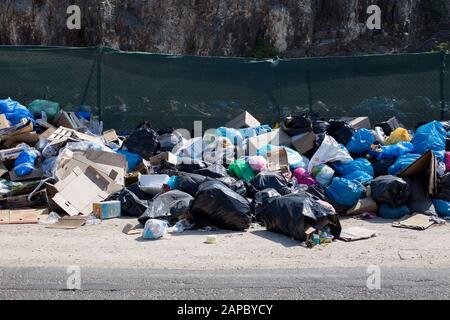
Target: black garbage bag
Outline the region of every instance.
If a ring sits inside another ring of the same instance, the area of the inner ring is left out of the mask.
[[[145,224],[148,219],[163,219],[168,221],[170,225],[174,225],[177,221],[185,215],[189,213],[193,199],[193,197],[186,193],[178,190],[172,190],[168,192],[163,193],[154,198],[151,205],[147,209],[138,219],[139,223],[146,225]]]
[[[281,173],[277,172],[261,172],[250,181],[250,185],[254,188],[254,193],[266,189],[271,188],[276,190],[279,194],[284,195],[291,193],[291,190],[288,185],[288,181],[286,179]]]
[[[176,165],[165,160],[164,160],[156,167],[155,172],[157,174],[166,174],[170,176],[173,176],[178,175],[178,170]]]
[[[138,217],[142,215],[151,205],[151,200],[141,199],[133,192],[126,188],[125,188],[120,191],[111,195],[107,200],[119,200],[121,204],[121,215],[124,216]]]
[[[329,203],[326,203],[306,192],[299,192],[299,193],[270,198],[266,207],[262,210],[261,217],[267,229],[270,231],[281,233],[289,236],[301,241],[307,240],[305,232],[308,227],[312,227],[329,226],[332,234],[335,238],[339,237],[341,232],[341,228],[338,216]]]
[[[194,171],[195,174],[197,174],[212,178],[221,178],[229,176],[226,169],[223,165],[219,164],[213,164],[205,168]]]
[[[287,116],[284,121],[282,125],[282,128],[290,137],[304,133],[313,131],[312,122],[308,114],[304,113],[302,114],[295,114]]]
[[[252,214],[254,215],[256,221],[261,222],[262,222],[261,215],[261,214],[267,206],[268,202],[268,200],[274,197],[278,197],[282,196],[274,189],[270,188],[259,191],[255,194],[255,195],[250,205]]]
[[[328,129],[327,134],[331,136],[339,143],[346,145],[348,144],[355,133],[355,131],[348,122],[340,120],[330,120]]]
[[[194,197],[196,194],[200,185],[201,184],[209,179],[209,180],[213,180],[209,178],[201,175],[190,173],[183,172],[179,172],[178,176],[176,180],[177,185],[177,189],[187,193]]]
[[[202,220],[217,227],[230,230],[244,230],[248,228],[252,220],[251,215],[249,202],[244,198],[224,185],[224,184],[218,181],[208,181],[201,185],[198,192],[193,201],[192,206],[191,213],[194,218],[198,220]]]
[[[179,171],[190,173],[195,173],[193,172],[202,169],[207,168],[210,164],[202,160],[193,159],[189,158],[182,158],[178,160],[178,164],[177,167]]]
[[[168,133],[160,135],[158,137],[160,148],[158,149],[162,152],[172,152],[177,145],[182,142],[182,136],[175,132],[173,133]]]
[[[370,185],[371,191],[371,198],[375,201],[380,204],[388,204],[392,208],[396,208],[405,205],[409,197],[410,193],[410,188],[407,182],[403,179],[395,176],[389,175],[380,176],[371,181]]]
[[[139,126],[135,130],[124,142],[124,145],[130,152],[137,153],[143,158],[147,160],[155,154],[158,149],[159,143],[157,133],[153,129],[151,125],[147,120]]]
[[[167,128],[159,129],[157,132],[158,135],[170,134],[174,132],[176,130],[172,127],[165,127]]]
[[[444,176],[438,177],[437,188],[437,198],[442,200],[449,201],[450,201],[450,172],[448,172],[443,175]]]
[[[405,178],[405,180],[408,184],[410,189],[410,195],[407,201],[406,205],[411,213],[421,213],[426,215],[435,216],[437,215],[434,205],[430,198],[427,196],[427,191],[424,184],[420,179],[414,178]]]
[[[247,193],[248,189],[246,182],[242,180],[238,180],[233,177],[229,176],[225,177],[215,179],[223,183],[232,190],[242,196],[245,197]]]
[[[396,159],[394,158],[382,158],[384,159],[376,160],[373,164],[374,173],[375,177],[376,177],[384,175],[388,175],[388,171],[389,167],[393,165],[396,161]]]

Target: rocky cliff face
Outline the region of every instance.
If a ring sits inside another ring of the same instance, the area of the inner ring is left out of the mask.
[[[163,0],[0,0],[0,44],[22,44],[80,46],[103,45],[121,49],[182,54],[240,56],[266,56],[275,55],[290,57],[359,53],[379,53],[404,50],[413,46],[445,26],[450,0]],[[378,4],[382,11],[382,31],[372,31],[366,29],[367,7],[371,4]],[[82,21],[81,30],[67,30],[66,23],[68,6],[77,2],[81,9]]]

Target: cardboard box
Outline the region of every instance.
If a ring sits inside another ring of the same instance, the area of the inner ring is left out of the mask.
[[[371,126],[370,119],[367,117],[341,117],[343,118],[339,119],[347,122],[356,130],[357,130],[364,128],[369,129],[373,128]]]
[[[260,149],[265,147],[270,144],[276,146],[291,146],[291,139],[282,129],[276,129],[271,132],[267,133],[257,136],[251,137],[248,141],[248,147],[249,155],[256,155],[256,151]]]
[[[0,150],[0,161],[14,160],[17,159],[21,152],[25,150],[32,149],[34,149],[25,144],[20,144],[13,148],[8,149]]]
[[[402,178],[411,177],[426,177],[426,180],[422,182],[427,186],[427,192],[428,196],[433,197],[437,196],[437,177],[436,168],[437,166],[435,157],[432,151],[428,151],[413,163],[397,175]]]
[[[28,209],[6,210],[0,210],[0,224],[35,224],[42,220],[46,220],[48,213],[48,208],[42,208],[40,209]]]
[[[33,131],[33,124],[30,120],[22,119],[18,124],[6,128],[0,129],[0,138],[1,136],[3,140],[6,136],[20,134]]]
[[[113,179],[103,174],[92,167],[87,167],[84,171],[78,167],[75,167],[66,178],[56,183],[55,187],[59,192],[51,199],[62,209],[71,216],[77,215],[80,213],[87,215],[92,212],[92,204],[98,202],[104,201],[113,191],[112,190],[119,190],[123,187],[117,185]]]
[[[102,137],[106,144],[113,142],[118,142],[119,140],[119,139],[115,130],[113,129],[109,129],[111,130],[104,131]]]
[[[375,125],[374,127],[381,127],[386,136],[389,136],[392,132],[393,131],[398,128],[403,127],[396,118],[397,117],[393,117],[388,120],[384,122],[376,124]]]
[[[163,152],[159,154],[150,158],[148,162],[152,165],[159,165],[164,161],[165,161],[172,164],[177,165],[177,156],[170,152]]]
[[[8,127],[10,127],[10,123],[8,119],[6,118],[5,114],[0,114],[0,129],[10,128]]]
[[[92,209],[93,207],[93,214],[99,219],[103,220],[108,219],[117,218],[121,216],[121,205],[120,201],[103,201],[105,202],[94,203]]]
[[[347,227],[349,228],[344,228],[341,232],[339,239],[348,242],[367,239],[374,237],[377,235],[376,231],[360,227]]]
[[[298,151],[300,154],[304,154],[313,149],[315,141],[316,141],[316,136],[314,132],[307,132],[302,134],[291,137],[291,142],[294,149]]]
[[[78,117],[76,117],[75,113],[71,112],[69,112],[61,111],[56,117],[54,121],[55,125],[59,127],[63,127],[71,129],[76,130],[83,126]]]
[[[424,230],[428,228],[432,225],[435,224],[435,221],[431,220],[429,216],[422,214],[418,213],[414,213],[411,217],[404,218],[399,221],[393,222],[392,226],[395,227],[411,229],[418,230]]]
[[[35,132],[26,132],[28,133],[24,133],[16,135],[12,135],[8,136],[4,144],[7,148],[11,148],[16,146],[21,143],[25,143],[28,145],[35,145],[39,140],[39,135]]]
[[[242,128],[246,128],[257,127],[261,125],[261,123],[249,113],[250,112],[245,111],[226,123],[225,127],[238,129]]]
[[[281,148],[275,151],[271,151],[267,152],[268,169],[269,171],[273,171],[290,172],[289,168],[288,157],[287,152],[285,148]]]
[[[372,199],[370,197],[366,197],[366,198],[358,200],[358,202],[344,214],[340,214],[346,216],[352,216],[361,214],[365,212],[376,212],[378,211],[378,207],[376,202]]]
[[[91,149],[85,152],[73,152],[67,149],[66,149],[60,162],[56,170],[56,177],[59,179],[65,179],[76,166],[83,170],[89,167],[92,167],[113,179],[118,185],[124,186],[125,182],[124,179],[127,168],[127,162],[125,156],[121,154],[107,152],[94,150]]]

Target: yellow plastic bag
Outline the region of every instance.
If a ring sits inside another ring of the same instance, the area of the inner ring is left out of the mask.
[[[410,142],[412,139],[410,135],[406,129],[402,128],[396,128],[391,134],[385,141],[385,145],[391,145],[406,141],[406,142]]]

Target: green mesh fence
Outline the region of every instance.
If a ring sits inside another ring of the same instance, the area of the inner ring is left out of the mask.
[[[241,110],[248,110],[264,123],[273,124],[291,111],[313,111],[326,118],[339,118],[343,116],[369,116],[373,124],[395,115],[407,127],[414,127],[417,122],[443,118],[448,119],[448,110],[443,108],[450,98],[449,57],[441,53],[319,58],[266,61],[236,58],[177,56],[119,51],[102,48],[20,47],[0,46],[0,98],[11,97],[26,105],[35,99],[41,98],[58,101],[65,110],[77,110],[82,105],[86,105],[105,122],[105,128],[115,128],[124,132],[132,130],[140,121],[148,120],[156,127],[192,128],[195,120],[203,120],[203,130],[220,126]]]
[[[59,102],[67,110],[76,110],[81,105],[90,105],[94,113],[99,113],[97,106],[97,70],[96,59],[98,48],[71,48],[49,47],[14,47],[0,46],[0,99],[10,97],[26,105],[36,99],[46,99]]]

